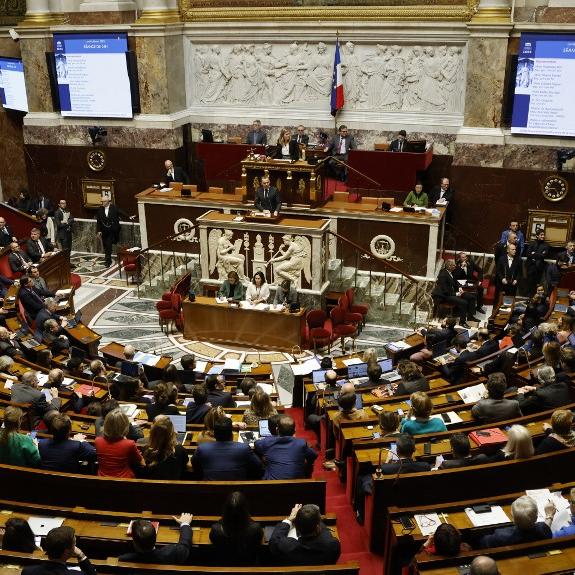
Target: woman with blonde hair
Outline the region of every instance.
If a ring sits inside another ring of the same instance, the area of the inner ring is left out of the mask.
[[[296,141],[291,139],[291,129],[283,128],[280,133],[277,144],[276,149],[273,154],[273,158],[278,159],[289,159],[295,161],[299,160],[299,147]]]
[[[248,425],[258,425],[258,422],[263,419],[268,419],[272,416],[277,414],[277,411],[271,401],[270,396],[261,389],[256,387],[256,392],[252,395],[250,407],[244,411],[242,421]]]
[[[416,435],[448,431],[442,419],[438,418],[432,418],[433,405],[431,400],[425,392],[416,392],[410,395],[411,407],[408,418],[404,419],[401,424],[400,431],[412,435]]]
[[[212,407],[206,415],[204,419],[204,428],[198,435],[197,440],[197,444],[205,442],[210,442],[215,441],[214,432],[214,426],[216,421],[221,418],[226,417],[224,410],[220,405],[216,407]]]
[[[531,436],[527,428],[521,425],[516,424],[511,427],[507,434],[507,441],[506,445],[490,458],[490,461],[499,461],[517,459],[527,459],[534,455],[534,449]]]
[[[556,341],[551,341],[544,344],[543,348],[544,364],[553,368],[554,369],[558,369],[560,366],[560,358],[561,348],[560,344]]]
[[[37,446],[34,440],[28,435],[20,433],[20,428],[23,412],[20,408],[13,406],[6,406],[4,413],[4,425],[0,432],[0,463],[4,464],[28,467],[40,467],[41,460]]]
[[[154,396],[154,403],[146,405],[146,411],[149,421],[154,421],[158,415],[179,415],[179,411],[176,405],[178,394],[178,390],[175,384],[171,382],[161,382],[156,385],[153,392]]]
[[[116,409],[109,412],[106,416],[104,422],[103,436],[97,437],[95,441],[98,463],[98,475],[103,476],[130,478],[135,478],[134,469],[138,469],[144,466],[144,460],[135,442],[126,438],[130,424],[128,417],[121,409]]]
[[[553,412],[551,419],[551,425],[544,423],[543,428],[547,435],[539,444],[535,452],[537,455],[568,448],[575,446],[575,431],[572,429],[574,416],[571,411],[564,409],[558,409]]]
[[[143,474],[147,479],[168,480],[177,480],[182,479],[188,463],[188,456],[183,446],[177,443],[177,436],[172,422],[167,415],[158,415],[154,420],[149,436],[149,443],[144,452],[144,459],[146,464],[146,468]]]
[[[378,359],[377,354],[375,348],[367,348],[364,352],[362,356],[362,361],[368,365],[368,369],[371,365],[374,365],[378,363]]]

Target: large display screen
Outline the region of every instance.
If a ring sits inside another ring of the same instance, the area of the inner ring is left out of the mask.
[[[127,60],[128,43],[126,34],[100,33],[88,34],[54,34],[55,65],[60,107],[62,116],[105,118],[133,118],[132,102]]]
[[[542,135],[567,136],[575,136],[575,62],[575,35],[543,34],[522,34],[518,58],[511,129],[512,133]]]
[[[3,107],[24,112],[28,112],[28,106],[24,74],[24,70],[22,60],[18,59],[0,57],[0,97]]]

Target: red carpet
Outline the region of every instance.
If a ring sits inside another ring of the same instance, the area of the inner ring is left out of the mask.
[[[326,511],[337,515],[337,524],[342,550],[340,562],[356,560],[360,562],[360,575],[382,575],[383,562],[381,557],[370,552],[368,543],[367,534],[364,528],[357,523],[354,512],[345,495],[345,486],[340,481],[337,472],[324,470],[322,466],[324,459],[324,454],[320,453],[315,465],[315,470],[313,477],[327,480],[327,492]],[[303,411],[300,407],[287,410],[296,422],[296,435],[301,438],[306,439],[310,445],[316,445],[316,437],[313,432],[304,429],[303,418]]]

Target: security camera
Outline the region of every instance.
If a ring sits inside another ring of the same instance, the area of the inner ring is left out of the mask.
[[[18,34],[14,28],[11,28],[7,31],[14,42],[18,42],[20,38],[19,34]]]

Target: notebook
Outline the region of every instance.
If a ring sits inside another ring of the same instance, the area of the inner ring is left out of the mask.
[[[186,425],[186,415],[168,415],[167,417],[171,420],[175,430],[177,439],[177,443],[181,445],[186,441],[187,434]]]

